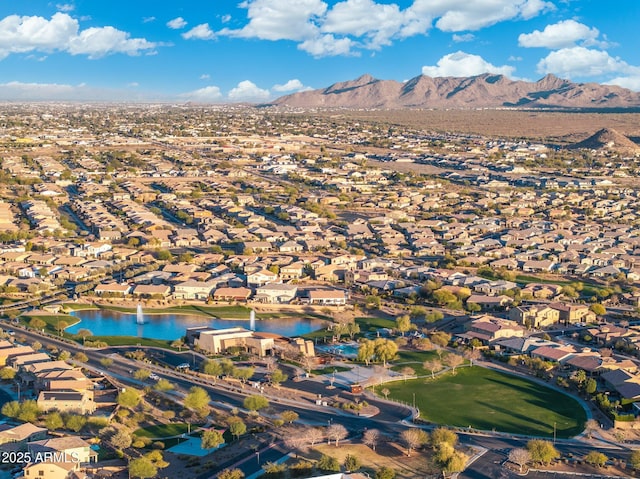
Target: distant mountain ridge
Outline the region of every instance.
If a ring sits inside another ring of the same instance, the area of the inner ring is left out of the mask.
[[[616,86],[593,83],[574,83],[549,74],[535,82],[512,80],[500,74],[485,74],[468,77],[431,77],[420,75],[405,82],[390,80],[380,80],[366,74],[354,80],[336,83],[326,88],[290,94],[274,100],[271,105],[299,107],[352,108],[377,108],[394,109],[417,108],[421,109],[522,107],[527,108],[640,108],[640,93]]]

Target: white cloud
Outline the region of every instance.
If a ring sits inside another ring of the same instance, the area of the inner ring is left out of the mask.
[[[207,80],[210,79],[210,75],[208,74],[204,74],[200,75],[199,79],[203,80]]]
[[[306,88],[299,79],[290,79],[287,83],[283,84],[278,84],[274,85],[272,89],[277,92],[281,92],[300,91],[306,89]]]
[[[538,15],[543,12],[556,9],[552,3],[539,0],[476,0],[472,1],[464,0],[415,0],[412,6],[408,8],[407,12],[411,17],[405,29],[406,33],[415,34],[418,28],[430,27],[432,19],[438,19],[434,25],[442,31],[455,32],[470,30],[477,30],[503,21],[515,19],[528,19]],[[416,22],[420,27],[411,28]]]
[[[245,27],[239,30],[224,30],[219,33],[227,35],[268,40],[303,40],[317,35],[318,29],[317,22],[327,9],[327,4],[320,0],[298,0],[294,2],[287,0],[247,0],[240,4],[240,8],[246,8],[249,22]]]
[[[143,19],[143,23],[150,23],[155,21],[156,19],[156,17],[152,16],[148,17],[144,17]]]
[[[171,20],[166,23],[167,27],[168,27],[172,29],[180,29],[184,28],[187,24],[187,22],[182,17],[178,17]]]
[[[210,27],[208,23],[204,23],[194,27],[190,30],[182,34],[182,38],[189,39],[210,40],[215,38],[215,34]]]
[[[632,67],[618,58],[611,57],[606,51],[585,48],[580,46],[570,48],[566,48],[551,52],[544,58],[539,61],[537,65],[537,71],[544,74],[549,73],[555,74],[564,78],[587,77],[615,73],[624,73],[632,71],[635,67]]]
[[[640,91],[640,67],[631,67],[631,75],[625,76],[617,77],[604,83],[611,85],[615,85],[635,91]]]
[[[381,46],[388,45],[403,25],[404,16],[396,4],[378,4],[371,0],[347,0],[336,4],[328,11],[321,28],[323,32],[363,37],[367,38],[367,47],[377,49]]]
[[[221,22],[224,23],[228,23],[231,19],[232,18],[231,15],[230,15],[226,14],[228,15],[223,15],[221,18]]]
[[[10,54],[37,51],[47,52],[64,51],[73,55],[86,54],[92,59],[115,53],[124,53],[130,55],[137,55],[145,51],[152,52],[159,45],[142,38],[130,38],[130,34],[110,26],[102,27],[94,27],[81,31],[77,20],[64,13],[58,13],[52,16],[50,20],[39,16],[25,16],[11,15],[0,20],[0,59],[4,58]]]
[[[463,42],[470,42],[475,40],[475,35],[471,33],[466,33],[468,34],[460,34],[462,35],[457,34],[453,34],[452,38],[454,42],[460,43]]]
[[[589,27],[574,20],[566,20],[545,27],[543,31],[535,30],[532,33],[519,35],[518,40],[519,45],[523,47],[544,47],[552,49],[568,48],[575,45],[577,42],[582,41],[593,44],[599,35],[598,29]]]
[[[219,87],[215,86],[208,86],[196,90],[178,95],[182,98],[190,101],[203,102],[218,102],[222,100],[223,96]]]
[[[324,35],[307,40],[298,45],[298,49],[305,51],[316,57],[343,55],[352,54],[351,49],[355,42],[348,38],[336,38],[332,35],[328,34],[329,35]]]
[[[498,67],[493,65],[485,60],[480,56],[459,51],[444,56],[438,61],[436,66],[422,66],[422,74],[433,77],[463,77],[479,75],[485,73],[489,73],[502,74],[511,78],[515,68],[507,65]]]
[[[248,21],[244,27],[237,29],[225,28],[216,33],[220,35],[276,41],[285,40],[297,42],[299,49],[318,57],[334,55],[353,55],[355,49],[378,50],[396,40],[427,33],[434,25],[441,30],[451,32],[460,32],[480,29],[502,21],[531,18],[543,12],[556,9],[552,2],[539,0],[414,0],[409,7],[402,9],[397,2],[369,0],[341,0],[331,6],[324,0],[245,0],[238,6],[247,10]],[[471,41],[470,34],[456,36],[453,41]]]
[[[139,85],[139,83],[137,82],[131,82],[127,84],[127,87],[133,88],[137,88]]]
[[[56,9],[61,12],[70,12],[74,10],[75,8],[76,7],[72,4],[56,4]]]
[[[269,90],[262,89],[249,80],[245,80],[240,82],[236,87],[229,91],[228,96],[229,100],[236,102],[256,102],[265,101],[270,98],[270,94]]]

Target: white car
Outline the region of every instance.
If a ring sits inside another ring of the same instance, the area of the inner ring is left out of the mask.
[[[157,374],[153,373],[152,372],[149,376],[150,379],[155,380],[156,380],[156,381],[160,379],[160,378]]]

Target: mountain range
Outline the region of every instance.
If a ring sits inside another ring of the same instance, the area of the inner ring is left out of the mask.
[[[489,74],[467,77],[430,77],[421,75],[404,82],[377,79],[367,74],[354,80],[336,83],[326,88],[295,93],[281,97],[269,104],[273,105],[311,108],[397,109],[496,108],[556,108],[581,109],[640,108],[640,93],[616,86],[593,83],[574,83],[549,74],[535,82],[512,80],[503,75]]]

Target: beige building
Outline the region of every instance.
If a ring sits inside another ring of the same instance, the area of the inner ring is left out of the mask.
[[[37,400],[37,404],[40,409],[45,412],[53,410],[57,410],[61,412],[76,412],[82,414],[90,414],[94,412],[96,408],[93,398],[93,391],[41,391],[38,396]]]
[[[552,325],[558,323],[560,315],[558,310],[545,306],[532,306],[528,307],[518,307],[512,308],[509,312],[509,319],[515,321],[519,324],[529,328],[540,328]]]
[[[255,332],[239,327],[216,330],[208,327],[202,327],[200,328],[189,328],[187,331],[187,341],[193,341],[194,346],[209,353],[215,354],[219,354],[231,348],[238,347],[246,350],[261,357],[271,354],[274,346],[274,342],[273,338],[264,338],[256,335]]]

